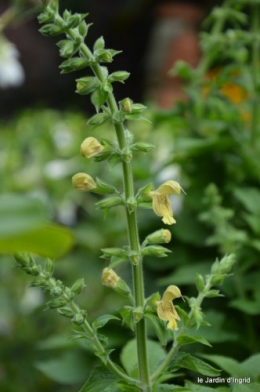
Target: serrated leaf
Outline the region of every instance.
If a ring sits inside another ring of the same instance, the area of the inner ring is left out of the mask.
[[[99,366],[94,369],[90,375],[88,379],[84,385],[79,391],[80,392],[98,392],[102,391],[109,386],[113,385],[114,383],[115,385],[118,380],[118,378],[104,366]]]
[[[204,337],[200,336],[193,336],[185,335],[181,335],[177,337],[177,341],[182,345],[196,343],[200,343],[211,347],[211,345]]]
[[[112,315],[103,315],[99,317],[92,323],[93,328],[96,330],[103,327],[105,325],[111,320],[121,320],[117,317]]]
[[[219,375],[220,374],[220,370],[213,367],[207,363],[189,354],[185,354],[180,360],[178,363],[178,367],[183,367],[194,371],[199,373],[203,375],[212,376],[214,377]]]

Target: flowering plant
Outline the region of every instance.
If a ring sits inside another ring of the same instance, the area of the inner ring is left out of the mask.
[[[30,254],[18,254],[14,257],[21,269],[34,277],[32,285],[48,292],[53,298],[46,303],[48,308],[57,310],[59,314],[69,319],[77,328],[76,337],[83,339],[91,345],[102,366],[94,368],[80,392],[100,391],[153,392],[180,390],[195,390],[196,385],[187,381],[183,387],[170,383],[180,369],[185,368],[210,377],[218,376],[221,372],[201,359],[183,350],[183,346],[194,343],[209,344],[203,336],[194,335],[192,330],[206,324],[201,308],[204,299],[222,296],[215,287],[220,285],[229,274],[235,261],[234,254],[226,255],[213,263],[210,273],[205,276],[198,274],[196,278],[197,296],[188,298],[173,282],[166,289],[162,295],[155,293],[146,298],[144,288],[143,259],[151,257],[166,258],[170,251],[165,245],[171,241],[171,231],[164,227],[149,234],[140,243],[137,218],[138,209],[145,208],[152,209],[157,216],[161,217],[164,224],[170,226],[176,223],[169,196],[181,194],[182,188],[173,178],[165,182],[156,189],[151,182],[136,191],[132,167],[132,161],[138,153],[149,152],[154,146],[150,144],[136,141],[131,133],[126,127],[126,122],[133,120],[144,121],[143,113],[146,109],[144,105],[134,102],[128,97],[117,103],[113,91],[113,82],[123,82],[130,76],[128,72],[120,71],[109,74],[108,68],[104,64],[110,63],[119,52],[112,49],[106,49],[103,37],[97,38],[92,51],[85,42],[90,25],[85,22],[86,15],[73,14],[66,9],[61,15],[57,1],[49,1],[38,18],[43,26],[40,31],[43,35],[52,36],[64,34],[65,38],[58,43],[61,57],[65,58],[60,67],[63,74],[90,67],[93,75],[79,78],[76,82],[76,92],[82,95],[90,95],[96,112],[87,123],[95,129],[108,122],[113,123],[117,140],[89,137],[82,141],[79,152],[87,159],[91,158],[97,163],[107,161],[112,168],[120,164],[122,168],[122,189],[118,189],[113,185],[99,178],[94,179],[89,173],[81,172],[75,174],[72,179],[73,187],[77,190],[107,196],[95,204],[97,208],[106,212],[112,208],[122,206],[125,211],[128,239],[128,244],[121,247],[101,248],[102,257],[110,262],[102,274],[102,283],[127,299],[127,303],[115,314],[104,314],[92,322],[88,319],[87,312],[78,305],[75,299],[85,288],[85,282],[83,278],[78,279],[70,288],[54,277],[54,262],[48,258],[42,267]],[[120,363],[112,357],[114,349],[98,331],[111,321],[120,322],[125,325],[132,331],[134,338],[124,348]],[[114,270],[121,263],[131,264],[133,285],[132,290],[127,284]],[[148,325],[153,327],[159,341],[156,342],[148,338]],[[178,306],[172,302],[183,296],[185,306]],[[170,344],[169,350],[164,348]],[[190,309],[185,309],[186,303]]]

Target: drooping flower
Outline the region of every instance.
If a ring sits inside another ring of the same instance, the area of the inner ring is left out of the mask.
[[[95,182],[91,176],[85,173],[76,173],[72,178],[73,187],[76,189],[83,191],[90,191],[95,188],[97,186]]]
[[[178,287],[174,285],[170,285],[165,291],[163,295],[162,300],[157,302],[157,313],[159,318],[164,321],[168,321],[167,326],[168,329],[177,330],[178,328],[176,320],[180,320],[180,318],[172,302],[173,299],[181,297],[181,293]]]
[[[103,149],[102,145],[99,142],[96,138],[92,137],[87,137],[82,143],[80,148],[81,152],[81,155],[87,158],[90,158],[96,155],[102,151]]]
[[[171,180],[166,182],[154,191],[149,192],[152,198],[153,204],[153,209],[156,215],[163,217],[162,221],[166,224],[170,225],[176,223],[176,221],[173,216],[173,212],[169,197],[172,194],[179,195],[181,191],[181,186],[176,182]]]

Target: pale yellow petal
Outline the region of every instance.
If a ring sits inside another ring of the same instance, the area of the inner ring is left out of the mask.
[[[167,328],[173,330],[178,330],[177,321],[176,323],[175,319],[171,319],[167,324]]]
[[[166,321],[170,321],[173,318],[180,320],[180,318],[172,302],[170,301],[166,303],[167,302],[160,301],[157,306],[157,311],[158,317],[162,320]]]
[[[169,285],[171,286],[168,286],[163,295],[162,300],[164,302],[172,301],[173,299],[181,297],[181,293],[179,288],[178,287],[174,285]]]
[[[155,190],[155,192],[163,195],[167,195],[174,194],[179,195],[181,192],[181,188],[179,184],[175,181],[170,180],[162,184],[159,188]]]
[[[162,195],[155,192],[153,195],[153,209],[156,215],[159,216],[173,216],[173,213],[171,205],[169,199],[167,195]]]

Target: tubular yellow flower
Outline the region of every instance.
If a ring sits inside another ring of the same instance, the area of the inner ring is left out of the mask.
[[[87,158],[89,158],[96,155],[102,151],[103,149],[102,145],[99,142],[96,138],[92,137],[87,137],[82,143],[80,149],[82,157],[83,156]]]
[[[102,273],[102,284],[108,287],[112,288],[116,288],[119,280],[120,278],[115,272],[113,269],[105,268]]]
[[[176,320],[180,320],[180,318],[172,302],[173,299],[181,297],[181,293],[178,287],[173,285],[171,285],[166,289],[164,293],[161,301],[158,301],[157,306],[157,313],[159,318],[164,321],[168,321],[167,326],[167,328],[174,330],[177,330],[178,328]]]
[[[166,224],[170,225],[176,223],[176,221],[173,216],[173,212],[169,198],[171,194],[179,195],[181,191],[181,186],[176,182],[171,180],[166,182],[154,191],[150,192],[150,196],[152,197],[153,205],[153,209],[156,215],[163,217],[162,221]]]
[[[92,177],[85,173],[76,173],[72,178],[72,183],[74,188],[83,191],[89,191],[95,188],[96,188],[96,184]]]

